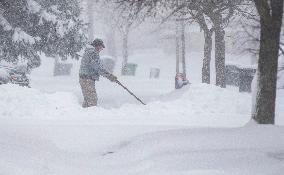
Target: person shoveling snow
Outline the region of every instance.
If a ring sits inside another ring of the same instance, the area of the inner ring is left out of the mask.
[[[94,106],[96,106],[98,100],[95,86],[95,82],[98,81],[100,76],[103,76],[110,80],[110,81],[115,82],[117,81],[117,77],[113,75],[104,69],[101,63],[100,57],[99,53],[106,47],[101,39],[96,39],[90,44],[91,46],[86,49],[82,59],[81,62],[79,73],[79,83],[80,83],[84,99],[83,105],[82,105],[84,108]]]
[[[101,62],[99,53],[106,47],[101,39],[95,39],[91,44],[91,46],[86,49],[82,59],[81,62],[79,74],[79,83],[80,83],[84,99],[83,105],[82,105],[84,108],[93,106],[97,106],[97,102],[98,100],[95,85],[95,81],[99,81],[99,76],[103,76],[110,80],[111,82],[115,82],[126,90],[133,96],[141,103],[145,105],[145,103],[143,102],[137,97],[119,81],[118,82],[117,77],[107,71],[103,66]]]

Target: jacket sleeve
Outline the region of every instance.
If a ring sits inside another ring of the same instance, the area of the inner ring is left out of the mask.
[[[98,65],[98,74],[107,78],[108,78],[112,75],[103,67],[103,64],[98,54],[95,54],[95,59]]]
[[[99,60],[99,75],[103,76],[107,78],[108,78],[112,75],[104,68],[101,60]]]

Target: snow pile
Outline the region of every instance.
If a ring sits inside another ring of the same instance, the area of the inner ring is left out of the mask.
[[[75,154],[59,149],[54,143],[49,140],[43,139],[37,134],[31,131],[27,132],[23,131],[19,132],[18,128],[14,126],[4,127],[6,126],[1,126],[0,133],[1,142],[0,143],[0,174],[3,175],[36,175],[59,174],[78,174],[83,173],[85,166],[91,167],[85,159],[82,161],[79,156]]]
[[[57,143],[51,140],[52,137],[59,135],[63,132],[64,140],[76,138],[78,144],[84,137],[84,132],[78,130],[78,125],[73,125],[70,129],[75,130],[76,136],[67,133],[65,125],[39,125],[41,126],[31,125],[26,126],[20,125],[1,125],[0,130],[0,150],[1,154],[0,159],[0,173],[4,175],[13,174],[31,175],[48,174],[66,174],[71,175],[86,174],[115,175],[119,174],[140,175],[170,175],[183,174],[202,175],[239,174],[252,175],[256,174],[263,175],[271,174],[276,175],[281,175],[284,170],[284,128],[275,126],[248,126],[240,128],[233,128],[229,129],[221,128],[210,128],[184,129],[154,132],[134,137],[110,147],[106,147],[102,152],[88,152],[76,153],[58,148]],[[109,132],[114,138],[120,135],[116,132]],[[53,135],[50,135],[48,127],[52,130]],[[123,128],[129,135],[127,126]],[[89,135],[90,142],[94,139]],[[90,126],[94,129],[100,126]],[[99,140],[97,144],[106,140]],[[97,130],[97,132],[104,133],[101,131]],[[84,126],[85,129],[89,127]]]
[[[103,122],[111,122],[114,118],[121,122],[143,124],[166,124],[173,123],[177,124],[202,125],[228,125],[228,122],[235,123],[236,127],[244,124],[249,120],[250,106],[250,95],[244,94],[221,88],[210,85],[200,84],[196,84],[178,91],[174,91],[171,93],[157,98],[153,98],[145,103],[149,105],[125,104],[118,108],[106,109],[99,107],[94,107],[86,109],[82,108],[78,98],[74,93],[68,92],[45,93],[35,89],[29,88],[25,88],[13,85],[5,85],[0,87],[0,103],[1,111],[0,116],[8,118],[23,118],[62,119],[87,119]]]
[[[0,116],[2,117],[23,118],[21,117],[30,118],[42,118],[46,116],[53,116],[57,119],[60,115],[64,115],[64,112],[72,108],[77,108],[80,106],[76,105],[76,97],[69,93],[65,92],[58,92],[53,94],[49,94],[43,93],[38,90],[30,88],[21,87],[17,85],[12,85],[8,84],[6,85],[1,85],[0,90],[1,91],[0,98],[0,103],[1,109]]]
[[[165,175],[184,174],[219,174],[252,174],[256,174],[265,175],[269,174],[278,175],[282,174],[284,170],[284,128],[271,126],[248,126],[243,128],[223,129],[193,129],[169,131],[147,134],[122,143],[116,147],[105,152],[98,161],[99,163],[94,163],[99,174],[141,174],[154,175],[161,174]]]
[[[140,175],[180,175],[187,174],[198,175],[203,174],[218,175],[222,174],[279,175],[284,173],[284,130],[282,126],[247,126],[240,128],[227,128],[244,126],[250,120],[251,102],[251,93],[239,93],[236,88],[230,87],[223,89],[213,85],[199,84],[199,73],[189,73],[192,84],[180,90],[170,92],[173,88],[172,75],[164,72],[175,70],[168,57],[166,62],[160,64],[158,60],[159,54],[157,54],[157,61],[151,66],[163,67],[160,79],[149,81],[147,72],[150,67],[142,66],[138,67],[138,74],[134,77],[118,77],[122,82],[147,104],[146,106],[140,104],[122,88],[103,79],[96,86],[99,96],[99,106],[85,109],[81,107],[82,96],[78,82],[78,67],[74,66],[77,72],[73,71],[71,76],[52,77],[53,60],[40,69],[36,69],[31,77],[32,89],[9,84],[0,86],[0,154],[0,175],[20,174],[25,175],[55,174],[70,175],[84,174],[115,175],[119,174]],[[283,106],[284,90],[278,90],[277,95],[276,124],[284,125]],[[191,65],[190,71],[199,71],[200,66]],[[207,128],[187,129],[191,127],[200,127],[200,125]],[[216,129],[206,127],[224,127]],[[197,61],[202,59],[191,59]],[[141,64],[145,61],[141,59]]]
[[[0,173],[4,175],[7,174],[21,174],[26,175],[30,174],[30,175],[39,173],[43,174],[46,169],[46,159],[52,159],[53,156],[55,156],[55,152],[51,153],[50,151],[54,151],[53,147],[50,143],[46,142],[42,142],[39,138],[32,138],[32,136],[27,137],[23,137],[22,134],[16,133],[5,132],[2,127],[0,131],[1,142],[0,145],[0,150],[1,154],[0,159]]]
[[[7,118],[51,119],[54,120],[58,119],[71,120],[71,119],[92,121],[96,123],[105,124],[144,124],[173,125],[210,126],[242,126],[250,120],[251,106],[251,94],[247,93],[240,93],[236,90],[219,88],[213,85],[201,84],[192,84],[180,90],[173,91],[167,94],[150,98],[144,98],[144,94],[138,95],[147,105],[142,105],[120,87],[113,87],[116,91],[112,92],[108,91],[107,97],[102,96],[101,90],[99,93],[99,100],[109,101],[113,103],[121,103],[118,108],[91,107],[87,109],[81,108],[82,99],[82,95],[80,91],[56,92],[48,93],[36,89],[20,87],[16,85],[4,85],[0,86],[0,109],[0,118]],[[281,107],[284,95],[283,90],[277,91],[276,114],[276,124],[284,125],[283,110]],[[150,82],[145,81],[142,86],[146,86]],[[144,87],[139,87],[142,89],[137,92],[143,92]],[[98,86],[99,91],[105,87]],[[124,101],[126,97],[131,100]],[[128,103],[132,101],[135,103]]]

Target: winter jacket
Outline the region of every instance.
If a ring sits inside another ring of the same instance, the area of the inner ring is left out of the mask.
[[[100,59],[99,53],[96,51],[94,47],[90,47],[86,49],[82,59],[81,62],[79,73],[79,76],[82,78],[87,78],[98,81],[100,76],[101,75],[107,78],[111,75],[111,74],[104,69]]]

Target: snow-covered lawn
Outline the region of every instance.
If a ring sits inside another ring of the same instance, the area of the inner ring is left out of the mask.
[[[250,123],[251,93],[239,93],[235,87],[224,89],[211,85],[199,84],[200,61],[191,60],[189,73],[192,84],[178,91],[174,91],[173,82],[174,60],[165,57],[165,62],[153,61],[153,65],[141,64],[147,60],[142,61],[136,77],[118,77],[121,81],[137,94],[147,105],[141,105],[122,88],[103,79],[96,85],[99,96],[99,106],[86,109],[81,108],[82,98],[77,78],[78,62],[72,75],[68,77],[52,77],[52,63],[49,59],[43,60],[44,67],[34,71],[32,77],[32,88],[25,88],[13,85],[0,85],[0,175],[66,175],[88,174],[97,175],[138,174],[162,175],[205,174],[215,175],[232,174],[243,175],[248,174],[279,175],[284,172],[284,110],[283,106],[284,90],[279,90],[277,96],[276,119],[276,126],[260,126]],[[148,79],[148,71],[150,66],[161,67],[161,78],[156,80]],[[163,55],[156,53],[154,57],[163,57]],[[138,55],[133,61],[139,63]]]

